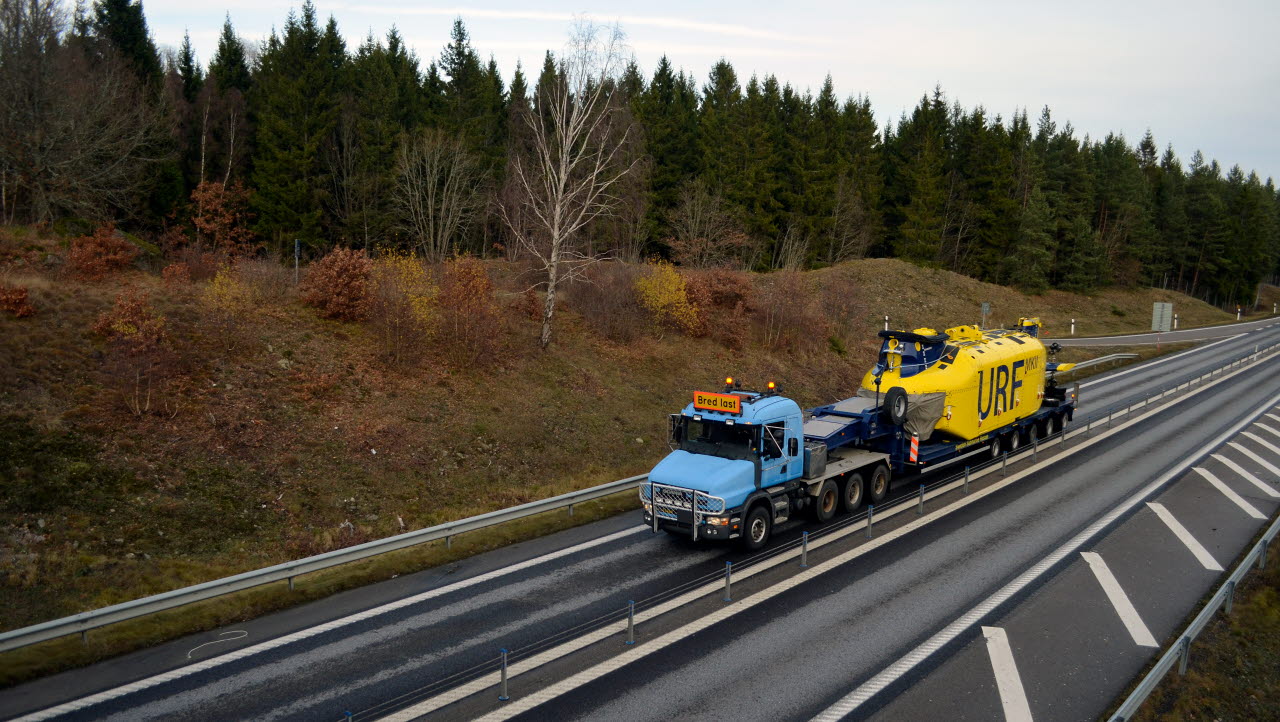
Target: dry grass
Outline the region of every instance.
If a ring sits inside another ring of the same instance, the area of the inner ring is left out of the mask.
[[[805,285],[822,295],[823,337],[789,351],[770,351],[757,339],[757,312],[718,308],[705,338],[638,332],[612,341],[592,313],[578,314],[570,302],[558,315],[557,342],[548,352],[537,352],[538,323],[526,313],[530,275],[515,264],[487,263],[503,318],[503,352],[489,364],[453,370],[442,353],[431,352],[415,363],[391,366],[381,358],[374,332],[364,323],[324,320],[300,303],[288,269],[262,261],[242,262],[241,277],[255,290],[252,316],[238,328],[239,344],[225,344],[201,299],[209,281],[194,273],[191,287],[167,287],[158,275],[127,271],[109,283],[87,284],[65,277],[44,259],[62,252],[57,241],[13,233],[0,241],[0,272],[29,288],[39,316],[0,322],[0,415],[24,420],[0,441],[29,451],[57,441],[56,466],[44,474],[84,493],[40,507],[13,503],[11,489],[0,483],[0,602],[7,610],[0,627],[10,629],[370,539],[448,521],[643,472],[665,453],[665,416],[685,401],[690,390],[732,373],[750,387],[773,380],[805,406],[849,395],[874,355],[881,314],[934,327],[975,321],[979,301],[992,300],[998,320],[1038,314],[1050,320],[1077,313],[1081,333],[1144,329],[1156,291],[1109,292],[1093,299],[1065,294],[1030,297],[951,274],[892,261],[862,261],[809,274]],[[147,292],[166,323],[178,360],[175,416],[122,414],[103,376],[102,342],[87,331],[125,286]],[[44,645],[46,663],[34,651],[0,661],[12,680],[287,604],[300,596],[261,590],[217,604],[194,628],[163,620],[94,633],[88,651],[76,639]],[[428,555],[365,573],[341,570],[314,594],[439,562]],[[1175,302],[1204,322],[1226,320],[1228,315],[1183,299]],[[76,484],[84,480],[113,480],[110,488]]]

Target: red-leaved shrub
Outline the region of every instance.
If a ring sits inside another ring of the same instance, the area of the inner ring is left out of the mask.
[[[486,364],[493,361],[501,348],[503,324],[495,298],[493,285],[481,261],[472,257],[457,257],[444,263],[438,300],[440,319],[437,336],[445,353],[456,366],[462,367]]]
[[[183,262],[176,262],[165,266],[162,271],[162,276],[165,286],[171,289],[185,287],[190,285],[192,280],[190,266]]]
[[[568,304],[580,314],[595,333],[615,342],[622,343],[631,342],[645,331],[649,322],[648,314],[640,304],[636,294],[635,281],[640,272],[639,265],[616,262],[598,263],[587,269],[583,278],[577,279],[568,287]],[[537,307],[535,318],[539,320],[541,308]]]
[[[367,316],[369,309],[373,263],[364,250],[357,250],[337,248],[315,263],[311,265],[302,284],[302,298],[305,303],[317,309],[323,317],[339,320],[361,320]]]
[[[113,380],[126,407],[135,415],[141,415],[157,409],[159,392],[165,387],[173,364],[174,356],[170,348],[165,319],[151,308],[146,295],[130,288],[118,296],[112,309],[100,315],[93,327],[94,332],[104,337],[109,342],[109,350],[105,360],[106,370]]]
[[[96,281],[128,267],[138,255],[139,249],[115,231],[114,224],[109,223],[100,227],[91,235],[83,236],[73,240],[68,259],[70,266],[82,279]]]
[[[13,287],[0,285],[0,311],[12,312],[16,318],[28,317],[35,314],[36,310],[29,300],[28,289],[24,287]]]

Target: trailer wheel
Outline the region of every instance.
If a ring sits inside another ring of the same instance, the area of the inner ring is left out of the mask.
[[[861,474],[856,472],[852,472],[846,475],[843,485],[841,496],[843,509],[847,513],[852,513],[856,511],[862,506],[865,482]]]
[[[999,437],[994,437],[989,447],[989,456],[992,461],[999,459],[1000,455],[1001,443]]]
[[[906,421],[908,409],[908,401],[907,394],[902,387],[895,386],[889,389],[885,396],[882,407],[884,416],[887,421],[895,425],[901,425]]]
[[[821,484],[812,508],[812,515],[817,522],[822,523],[829,521],[834,515],[840,504],[840,495],[834,480],[828,479]]]
[[[1032,424],[1028,426],[1027,433],[1027,443],[1030,445],[1034,445],[1040,435],[1039,424]]]
[[[769,505],[764,504],[757,504],[750,511],[745,520],[741,544],[747,551],[756,551],[764,547],[770,537],[772,522]]]
[[[1011,454],[1017,451],[1021,445],[1021,432],[1015,429],[1008,436],[1008,450]]]
[[[1064,426],[1064,422],[1063,415],[1059,414],[1055,414],[1050,418],[1051,433],[1056,434],[1062,431]]]
[[[869,486],[869,500],[874,504],[880,503],[887,496],[889,489],[889,470],[884,464],[880,464],[873,470]]]

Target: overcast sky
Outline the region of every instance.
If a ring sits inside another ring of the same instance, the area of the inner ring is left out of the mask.
[[[936,85],[967,108],[980,104],[1005,117],[1023,107],[1034,119],[1047,104],[1060,124],[1068,119],[1081,135],[1120,132],[1134,145],[1149,127],[1161,149],[1170,142],[1185,165],[1196,148],[1228,169],[1233,163],[1280,181],[1280,135],[1275,118],[1280,107],[1280,59],[1275,43],[1280,26],[1280,0],[1208,2],[1148,1],[998,2],[843,1],[830,3],[673,1],[568,3],[489,0],[472,5],[396,0],[315,2],[322,20],[333,14],[352,48],[371,31],[380,37],[394,24],[426,65],[448,43],[451,21],[461,15],[482,58],[492,55],[509,79],[517,60],[537,68],[546,49],[560,50],[575,13],[621,25],[640,65],[649,74],[662,54],[703,82],[714,60],[728,58],[744,82],[753,73],[772,73],[796,87],[817,90],[829,73],[840,96],[868,94],[881,124],[898,118]],[[144,0],[145,12],[158,45],[176,47],[187,29],[203,66],[211,58],[226,13],[242,38],[258,42],[283,24],[289,10],[302,4],[288,0]]]

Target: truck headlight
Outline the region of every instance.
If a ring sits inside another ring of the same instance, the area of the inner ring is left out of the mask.
[[[651,504],[647,502],[643,502],[643,507],[645,512],[648,513],[652,511],[652,506]]]
[[[720,526],[724,526],[728,525],[729,521],[728,517],[707,517],[705,520],[706,524],[711,525]]]

